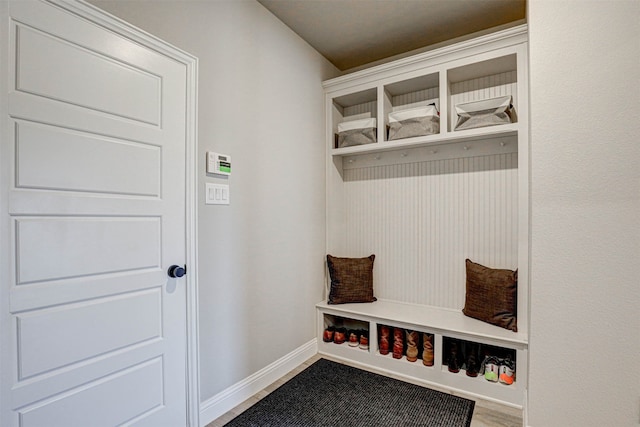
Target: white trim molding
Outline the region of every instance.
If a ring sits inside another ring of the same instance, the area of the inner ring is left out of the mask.
[[[293,351],[241,381],[227,388],[201,404],[200,411],[200,427],[204,427],[211,422],[277,380],[316,354],[318,349],[316,337]]]

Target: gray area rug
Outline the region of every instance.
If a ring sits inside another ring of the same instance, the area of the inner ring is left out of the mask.
[[[470,400],[425,388],[323,359],[320,359],[312,365],[225,425],[230,427],[263,426],[288,426],[303,427],[312,426],[335,427],[380,426],[391,427],[416,426],[439,427],[470,427],[475,402]]]

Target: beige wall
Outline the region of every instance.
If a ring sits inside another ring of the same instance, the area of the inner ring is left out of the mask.
[[[321,80],[336,76],[338,71],[256,1],[96,1],[92,3],[199,58],[199,103],[198,196],[203,197],[205,182],[229,183],[231,196],[231,206],[211,206],[199,201],[199,269],[201,402],[206,400],[277,360],[315,337],[315,304],[323,298],[325,241],[325,188],[324,107]],[[231,155],[233,172],[228,180],[205,175],[205,152],[209,150]]]
[[[528,424],[533,427],[606,426],[637,426],[640,421],[640,370],[637,365],[640,354],[640,283],[636,268],[640,255],[640,19],[640,1],[579,1],[529,0],[531,137],[531,186],[532,212],[530,366]]]

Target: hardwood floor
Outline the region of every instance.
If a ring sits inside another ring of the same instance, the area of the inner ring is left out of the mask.
[[[486,401],[479,399],[473,399],[476,403],[472,420],[471,427],[523,427],[522,411],[517,409]],[[286,375],[223,415],[210,423],[205,427],[221,427],[254,404],[282,385],[291,378],[296,375],[322,357],[332,360],[327,356],[315,355],[293,370]],[[461,397],[469,398],[469,396],[460,394]],[[443,389],[439,391],[448,392]],[[345,363],[343,360],[338,362]]]

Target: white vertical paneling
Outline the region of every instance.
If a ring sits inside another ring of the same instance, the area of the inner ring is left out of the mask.
[[[468,258],[485,265],[500,268],[517,268],[517,153],[349,169],[344,171],[344,203],[347,227],[345,256],[365,256],[375,253],[375,293],[379,298],[458,309],[464,305],[465,279],[464,259]]]
[[[439,98],[439,87],[434,87],[404,94],[393,96],[391,101],[393,106],[395,107],[414,103]]]
[[[359,114],[370,112],[372,117],[376,118],[377,114],[377,101],[368,102],[359,104],[345,107],[343,116],[346,117]]]

